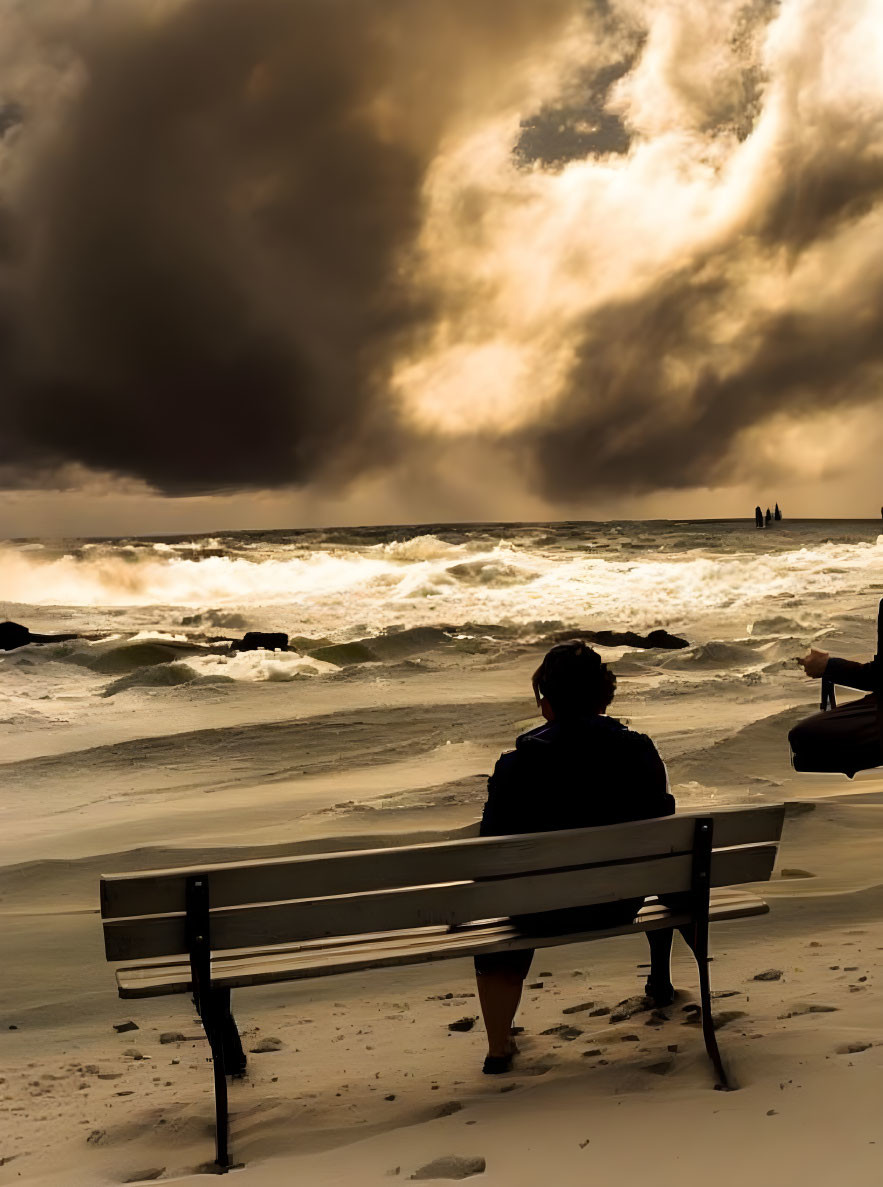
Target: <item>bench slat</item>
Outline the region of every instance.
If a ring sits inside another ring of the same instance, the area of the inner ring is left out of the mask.
[[[695,816],[713,816],[715,849],[779,840],[785,815],[783,804],[715,810],[588,829],[538,833],[506,838],[478,838],[403,847],[220,864],[203,867],[209,875],[212,906],[217,907],[351,893],[518,874],[530,871],[600,863],[691,851]],[[101,883],[102,916],[109,919],[184,911],[186,877],[202,871],[197,867],[103,876]]]
[[[212,960],[212,982],[219,987],[236,988],[362,971],[371,968],[418,963],[528,947],[546,947],[581,942],[687,924],[688,916],[673,912],[658,903],[643,908],[635,922],[596,932],[551,936],[526,936],[507,921],[494,921],[449,932],[436,929],[409,933],[377,934],[370,938],[304,946],[287,950],[253,950]],[[123,999],[148,998],[191,991],[189,963],[179,962],[117,970],[119,993]],[[746,891],[724,891],[713,894],[710,915],[711,922],[749,917],[766,913],[769,908],[761,898]]]
[[[369,894],[218,909],[211,912],[212,946],[214,951],[251,946],[419,926],[454,926],[477,920],[607,902],[653,894],[667,894],[685,891],[690,887],[692,855],[677,855],[620,864],[476,882],[461,882]],[[179,954],[187,951],[184,914],[168,915],[106,921],[104,929],[107,960],[129,960]],[[713,853],[710,885],[725,886],[764,880],[770,876],[776,856],[776,845],[759,845]]]

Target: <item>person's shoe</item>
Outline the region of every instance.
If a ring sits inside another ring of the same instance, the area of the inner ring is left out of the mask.
[[[648,976],[645,986],[645,996],[649,997],[656,1008],[661,1009],[672,1005],[675,998],[675,990],[670,981],[660,982]]]
[[[514,1052],[510,1052],[505,1055],[499,1056],[487,1055],[483,1065],[483,1073],[487,1075],[505,1074],[511,1070],[514,1056]]]

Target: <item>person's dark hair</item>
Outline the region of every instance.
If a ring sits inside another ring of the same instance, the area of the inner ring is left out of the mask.
[[[557,717],[604,713],[613,699],[616,686],[616,678],[593,649],[580,639],[555,645],[547,654],[533,676],[533,686],[538,706],[543,698],[547,699]]]

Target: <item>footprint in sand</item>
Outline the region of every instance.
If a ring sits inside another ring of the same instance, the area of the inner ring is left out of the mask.
[[[777,1016],[779,1020],[816,1013],[828,1013],[837,1011],[839,1007],[818,1003],[797,1003],[789,1008],[787,1011]]]

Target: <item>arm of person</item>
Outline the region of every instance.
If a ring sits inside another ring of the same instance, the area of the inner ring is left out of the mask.
[[[877,656],[873,661],[865,663],[831,656],[824,667],[823,678],[839,685],[868,692],[876,691],[881,686],[881,676],[880,664]]]
[[[479,828],[479,836],[501,836],[516,831],[512,826],[513,795],[517,792],[515,786],[516,781],[514,768],[516,760],[516,752],[506,752],[498,759],[493,773],[488,780],[488,793]]]
[[[666,767],[653,742],[647,735],[638,734],[633,753],[635,761],[629,773],[629,777],[635,787],[641,790],[634,804],[634,814],[631,818],[635,820],[662,817],[673,815],[676,810],[675,799],[671,792]]]

